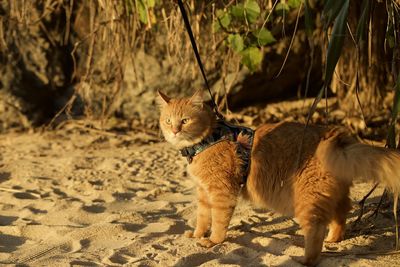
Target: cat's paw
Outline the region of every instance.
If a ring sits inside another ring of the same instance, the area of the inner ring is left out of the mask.
[[[337,243],[343,241],[343,238],[327,238],[327,239],[323,241],[326,243]]]
[[[192,230],[188,230],[184,232],[184,236],[188,238],[193,238],[194,236],[194,234]]]
[[[196,231],[189,230],[184,232],[184,236],[188,238],[202,238],[206,235],[205,234],[204,232]]]
[[[327,238],[324,241],[324,242],[329,243],[336,243],[340,242],[344,240],[344,234],[340,235],[334,235],[328,234]]]
[[[204,247],[209,248],[213,247],[213,246],[217,244],[213,242],[208,238],[203,238],[199,240],[198,243],[200,245]]]
[[[198,233],[191,231],[193,230],[189,230],[184,232],[184,236],[188,238],[201,238],[205,235],[199,235]]]
[[[309,259],[308,259],[304,257],[295,256],[291,258],[303,265],[306,266],[312,267],[317,266],[318,262],[319,262],[319,258]]]

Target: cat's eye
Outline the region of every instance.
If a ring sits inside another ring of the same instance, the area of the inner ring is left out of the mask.
[[[169,118],[166,119],[166,124],[169,124],[167,125],[171,124],[171,119]]]
[[[183,119],[182,120],[182,124],[187,124],[189,121],[189,119],[187,118]]]

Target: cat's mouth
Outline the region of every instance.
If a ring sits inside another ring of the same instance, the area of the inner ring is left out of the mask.
[[[174,133],[170,134],[170,139],[175,141],[179,141],[179,140],[183,139],[184,135],[183,134],[179,132],[180,133],[172,134]]]
[[[176,139],[180,137],[181,137],[181,133],[175,133],[177,134],[172,134],[171,137],[175,139]]]

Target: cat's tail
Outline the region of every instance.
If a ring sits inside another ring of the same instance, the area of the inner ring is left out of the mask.
[[[364,180],[374,180],[382,183],[397,195],[400,191],[400,151],[380,147],[376,147],[369,145],[360,143],[345,132],[335,129],[330,132],[323,141],[321,141],[317,149],[316,154],[325,169],[333,175],[350,183],[355,179],[360,178]]]

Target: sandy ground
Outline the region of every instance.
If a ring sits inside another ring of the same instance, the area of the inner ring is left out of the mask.
[[[185,172],[185,160],[168,144],[160,142],[158,137],[142,133],[109,133],[73,127],[66,128],[54,132],[22,134],[9,134],[0,136],[0,263],[5,264],[20,264],[31,266],[228,266],[302,266],[294,260],[303,254],[304,241],[298,226],[293,220],[265,210],[253,209],[249,204],[242,201],[238,207],[232,220],[226,242],[209,249],[198,246],[194,240],[184,237],[183,233],[193,225],[195,207],[193,190],[194,184]],[[356,227],[349,226],[345,241],[335,244],[325,244],[323,257],[320,266],[400,266],[400,254],[383,254],[393,251],[395,239],[392,215],[389,208],[384,208],[374,220],[366,220]],[[359,210],[357,202],[371,188],[371,184],[359,183],[353,191],[354,209],[347,219],[351,224]],[[377,202],[381,193],[381,188],[370,201]]]

